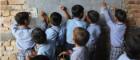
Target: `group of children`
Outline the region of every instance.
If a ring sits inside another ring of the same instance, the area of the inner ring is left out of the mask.
[[[67,7],[61,6],[61,10],[63,11],[65,16],[68,19],[62,22],[62,15],[57,12],[55,12],[51,13],[50,18],[49,18],[45,12],[42,12],[41,15],[44,21],[44,24],[42,29],[41,27],[31,28],[29,26],[31,17],[29,12],[20,12],[16,14],[15,19],[16,22],[13,24],[11,29],[12,31],[13,36],[14,35],[16,39],[16,43],[18,50],[18,54],[17,56],[18,60],[58,60],[58,56],[65,55],[69,56],[70,58],[68,59],[73,60],[93,60],[94,51],[96,48],[95,41],[99,39],[97,38],[100,38],[101,31],[100,27],[97,23],[100,18],[100,14],[101,15],[103,15],[107,24],[110,29],[110,37],[111,45],[110,60],[118,60],[119,57],[123,52],[124,45],[123,45],[125,30],[126,30],[126,26],[124,22],[125,21],[127,17],[126,12],[120,9],[116,9],[112,10],[112,12],[108,9],[107,5],[104,1],[102,4],[101,10],[101,14],[98,13],[97,11],[93,10],[88,11],[87,15],[84,20],[82,19],[84,15],[84,8],[80,5],[74,5],[71,10],[72,14],[72,18],[69,14],[66,8]],[[136,40],[140,38],[139,36],[134,40],[138,41],[139,40]],[[132,59],[137,59],[139,56],[138,52],[137,55],[138,57]],[[128,60],[131,60],[131,57],[128,56]],[[134,53],[136,51],[133,51],[132,52],[130,48],[129,51]],[[137,49],[138,49],[139,46],[135,46],[134,48],[137,47]],[[128,43],[132,43],[129,41],[125,42]],[[139,43],[134,41],[133,41],[133,43]],[[140,50],[139,50],[135,50],[137,51],[140,51]],[[120,60],[122,60],[121,57]],[[125,60],[127,59],[122,59]],[[45,30],[44,28],[45,26]]]

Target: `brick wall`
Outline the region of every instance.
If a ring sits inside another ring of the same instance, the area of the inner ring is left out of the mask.
[[[17,53],[17,49],[15,44],[15,40],[9,40],[5,41],[0,41],[0,60],[16,60]]]
[[[22,11],[25,9],[26,9],[24,3],[26,2],[23,0],[0,0],[0,5],[1,3],[0,8],[0,21],[1,23],[0,24],[1,32],[9,32],[10,31],[10,27],[11,21],[13,17],[17,12]]]
[[[15,40],[11,40],[10,27],[10,25],[12,21],[15,14],[20,11],[25,11],[23,10],[27,9],[27,5],[26,5],[24,0],[0,0],[0,37],[4,37],[4,39],[0,39],[0,60],[16,60],[17,50],[16,46],[15,45]]]
[[[128,25],[131,26],[140,27],[140,0],[125,0],[125,5],[128,12]]]

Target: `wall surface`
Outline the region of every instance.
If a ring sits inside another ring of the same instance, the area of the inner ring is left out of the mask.
[[[140,0],[125,0],[125,5],[128,12],[128,19],[127,22],[128,20],[128,25],[131,26],[140,27]]]
[[[27,4],[30,6],[38,8],[38,10],[44,10],[49,13],[51,12],[55,12],[54,11],[60,12],[59,7],[59,5],[63,5],[66,6],[70,11],[71,9],[71,7],[76,4],[80,4],[80,5],[84,6],[85,10],[87,11],[92,9],[100,11],[99,10],[100,4],[102,0],[27,0]],[[122,6],[123,0],[105,0],[111,5],[115,5],[117,7],[122,8]]]
[[[60,9],[59,8],[60,5],[62,5],[66,6],[69,10],[70,11],[72,6],[76,4],[80,4],[80,5],[84,6],[85,10],[85,12],[92,9],[99,11],[100,4],[102,0],[0,0],[1,5],[0,6],[0,26],[1,30],[0,34],[2,35],[0,40],[4,40],[13,39],[11,33],[10,28],[11,22],[15,19],[13,19],[16,13],[22,11],[32,11],[35,16],[32,20],[31,22],[31,26],[35,26],[41,24],[37,22],[40,22],[40,18],[39,20],[38,17],[40,10],[42,10],[46,11],[46,13],[50,14],[52,12],[56,11],[61,13]],[[111,5],[113,5],[120,8],[123,8],[123,3],[122,5],[123,0],[105,0]]]

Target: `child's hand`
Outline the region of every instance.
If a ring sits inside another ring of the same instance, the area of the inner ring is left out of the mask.
[[[41,10],[40,15],[44,22],[48,24],[48,21],[49,19],[47,15],[43,10],[42,12]]]
[[[73,53],[72,52],[71,50],[69,50],[61,52],[58,56],[67,55],[68,56]]]
[[[63,11],[66,11],[67,9],[64,5],[60,5],[60,9]]]
[[[43,10],[40,12],[40,16],[44,19],[48,18],[47,17],[47,15]]]
[[[107,6],[107,2],[106,4],[105,0],[103,0],[101,4],[101,7],[106,8]]]

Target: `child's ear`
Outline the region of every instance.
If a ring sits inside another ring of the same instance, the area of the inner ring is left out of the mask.
[[[24,23],[25,25],[29,25],[30,22],[27,20],[25,20]]]
[[[117,17],[114,16],[113,18],[115,22],[119,21]]]
[[[89,17],[87,15],[86,19],[89,24],[91,21]]]
[[[78,17],[83,18],[84,17],[84,13],[80,13],[80,16]]]

